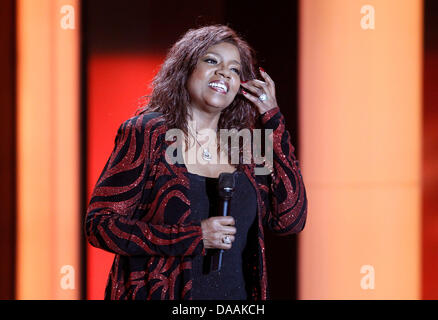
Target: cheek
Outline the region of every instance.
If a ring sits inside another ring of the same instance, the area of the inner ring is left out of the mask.
[[[233,93],[237,94],[239,90],[240,86],[240,81],[236,81],[234,85],[233,85],[231,89]]]
[[[200,81],[199,76],[197,73],[193,73],[190,77],[187,82],[187,90],[188,90],[190,95],[193,95],[197,93],[200,89]]]
[[[204,86],[205,82],[208,77],[208,71],[201,68],[199,68],[193,72],[188,81],[188,87],[189,85],[195,90],[200,90],[201,87]]]

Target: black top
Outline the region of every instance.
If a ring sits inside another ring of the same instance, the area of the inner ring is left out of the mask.
[[[218,255],[220,249],[207,249],[207,256],[197,255],[193,260],[192,271],[193,275],[192,292],[192,299],[197,300],[224,300],[228,299],[235,300],[243,300],[247,299],[247,295],[242,267],[242,253],[246,245],[248,231],[255,220],[257,209],[257,201],[255,191],[247,176],[241,172],[236,172],[236,179],[235,190],[232,198],[230,202],[230,215],[234,217],[237,231],[235,235],[235,240],[232,245],[232,248],[223,252],[221,269],[218,271],[211,271],[212,256]],[[191,214],[193,219],[204,220],[211,216],[222,215],[222,212],[217,212],[219,207],[219,199],[217,187],[218,178],[211,178],[202,176],[188,172],[188,176],[190,180],[190,192]]]

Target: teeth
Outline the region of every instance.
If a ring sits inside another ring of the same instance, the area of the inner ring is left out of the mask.
[[[227,92],[227,88],[224,84],[215,82],[211,82],[213,83],[209,83],[210,88],[211,87],[214,87],[219,88],[226,92]]]

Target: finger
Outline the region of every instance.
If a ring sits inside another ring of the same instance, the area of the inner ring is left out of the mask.
[[[221,231],[222,232],[225,234],[231,234],[229,235],[236,234],[237,229],[235,227],[229,226],[224,226]]]
[[[274,89],[266,82],[256,79],[254,79],[252,84],[261,90],[260,94],[262,93],[266,93],[268,97],[268,99],[273,99],[271,98],[275,97],[275,89]]]
[[[220,249],[228,250],[232,248],[232,243],[228,244],[222,243],[221,241]]]
[[[258,97],[259,96],[266,91],[265,90],[265,89],[259,85],[256,86],[254,80],[252,80],[245,83],[242,83],[241,86],[248,90],[245,91],[250,91],[248,92],[252,93]]]
[[[261,68],[258,69],[260,69],[260,73],[265,80],[268,85],[268,86],[271,91],[272,95],[275,96],[275,84],[271,77]]]
[[[253,85],[256,87],[260,88],[262,91],[269,95],[272,95],[273,93],[273,91],[271,87],[266,81],[262,81],[257,79],[254,79]]]
[[[263,90],[266,90],[268,88],[268,84],[265,82],[257,79],[253,79],[246,82],[241,84],[248,85],[252,85],[259,88]]]
[[[268,86],[267,82],[256,79],[254,79],[252,83],[255,86],[263,90],[268,90]]]
[[[225,226],[226,225],[235,225],[235,219],[231,216],[219,216],[221,217],[217,217],[220,224]]]
[[[263,109],[262,103],[259,99],[257,95],[257,97],[253,95],[252,94],[245,91],[243,91],[243,96],[249,100],[255,105],[259,108],[259,110]]]

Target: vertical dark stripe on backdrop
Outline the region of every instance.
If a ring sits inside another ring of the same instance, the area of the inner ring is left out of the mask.
[[[2,261],[0,264],[0,299],[15,299],[15,283],[16,215],[16,139],[15,135],[16,129],[16,47],[15,0],[1,0],[0,5],[0,108],[0,174],[1,180],[0,201],[1,205],[0,222],[0,251],[2,254]]]

